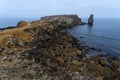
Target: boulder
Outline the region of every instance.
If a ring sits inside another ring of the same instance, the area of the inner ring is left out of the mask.
[[[62,66],[64,63],[64,59],[63,59],[60,57],[56,57],[52,60],[55,60],[53,61],[57,63],[57,64]]]
[[[80,61],[74,60],[72,61],[72,65],[77,66],[81,66],[82,64]]]
[[[101,77],[97,77],[96,80],[103,80],[103,77],[99,76]]]
[[[0,46],[0,51],[1,53],[4,49],[4,48]]]
[[[112,69],[115,71],[119,71],[120,73],[120,60],[114,60],[116,61],[112,61]]]

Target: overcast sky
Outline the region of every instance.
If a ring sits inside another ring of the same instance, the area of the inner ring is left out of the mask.
[[[50,15],[67,14],[77,14],[81,17],[88,17],[91,13],[95,15],[96,18],[120,18],[120,0],[0,0],[0,18],[25,18],[23,17],[30,18],[36,18],[42,16]]]

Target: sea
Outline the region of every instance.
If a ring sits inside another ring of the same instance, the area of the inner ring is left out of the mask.
[[[112,19],[98,18],[100,19],[96,18],[95,18],[93,26],[85,25],[81,25],[75,26],[66,30],[68,33],[72,35],[76,38],[77,38],[80,43],[80,45],[85,46],[88,48],[95,49],[93,50],[89,50],[88,53],[89,55],[87,56],[92,56],[94,55],[101,54],[105,55],[114,56],[120,59],[120,19]],[[20,21],[32,21],[41,19],[39,18],[18,18],[14,19],[16,18],[11,19],[13,18],[9,18],[7,19],[1,19],[0,22],[0,28],[4,28],[10,26],[16,26],[16,24]],[[82,19],[83,22],[87,22],[87,19]]]
[[[94,22],[93,26],[85,25],[81,25],[73,27],[67,30],[67,32],[68,32],[79,40],[81,45],[86,46],[86,47],[91,49],[93,50],[89,50],[88,53],[89,55],[88,56],[98,55],[100,54],[105,55],[111,57],[109,56],[113,57],[113,56],[120,59],[120,19],[105,19],[101,18],[103,19],[95,19]],[[87,19],[83,19],[83,21],[87,21]]]

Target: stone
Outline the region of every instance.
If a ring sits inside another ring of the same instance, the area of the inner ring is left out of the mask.
[[[9,58],[6,56],[5,55],[2,59],[2,61],[7,60]]]
[[[81,77],[77,80],[96,80],[91,78],[91,77],[84,75],[78,75]],[[75,78],[75,80],[76,80],[76,79]]]
[[[73,59],[72,64],[76,66],[81,66],[81,63],[79,61],[75,60],[74,61]]]
[[[64,60],[60,57],[57,57],[53,59],[57,64],[62,66],[64,64]]]
[[[97,77],[96,80],[103,80],[103,77],[99,76],[101,77]]]
[[[93,25],[94,21],[94,15],[92,14],[90,14],[90,16],[88,20],[88,25]]]
[[[96,55],[90,58],[92,59],[90,60],[94,61],[95,64],[99,64],[103,66],[108,66],[108,61],[104,59],[101,55]]]
[[[116,61],[112,61],[112,69],[115,71],[119,71],[120,73],[120,60],[114,60]]]
[[[109,62],[108,64],[108,61],[101,57],[100,60],[100,64],[104,66],[108,66]]]
[[[0,45],[0,52],[4,50],[3,49]]]

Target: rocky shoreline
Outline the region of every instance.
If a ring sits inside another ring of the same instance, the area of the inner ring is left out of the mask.
[[[48,19],[48,17],[43,17],[41,20],[29,22],[22,21],[18,23],[18,24],[15,28],[5,29],[4,30],[0,32],[0,78],[3,80],[119,80],[120,78],[120,60],[111,60],[111,65],[113,66],[109,66],[109,61],[108,61],[101,55],[96,55],[92,57],[87,57],[86,54],[86,49],[78,44],[78,40],[72,36],[63,31],[61,28],[68,28],[75,25],[82,25],[82,22],[77,16],[73,15],[62,15],[58,16],[53,16]]]

